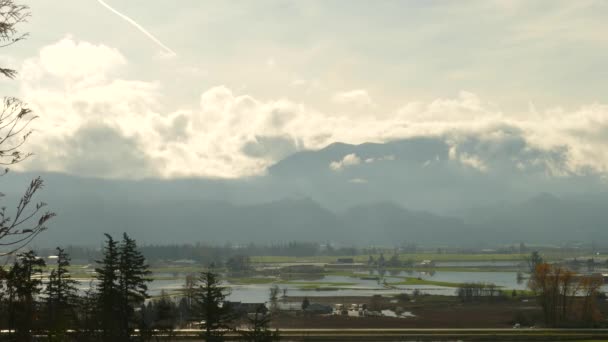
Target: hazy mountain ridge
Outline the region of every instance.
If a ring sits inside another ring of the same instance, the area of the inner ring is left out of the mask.
[[[364,244],[397,244],[405,241],[432,244],[532,241],[554,242],[605,237],[603,222],[608,222],[606,186],[596,175],[549,177],[546,169],[530,161],[540,158],[540,152],[526,150],[519,141],[496,146],[469,140],[458,143],[459,155],[477,156],[486,169],[480,170],[457,158],[453,145],[440,138],[418,138],[379,144],[371,143],[356,145],[335,143],[322,150],[295,153],[270,168],[267,175],[236,180],[208,179],[170,179],[117,180],[85,178],[56,173],[42,173],[47,185],[39,197],[60,215],[52,223],[53,232],[45,233],[44,243],[93,243],[104,232],[129,231],[146,243],[181,242],[274,242],[294,240],[323,241]],[[10,173],[2,179],[6,205],[20,193],[35,173]],[[518,167],[522,160],[534,167]]]
[[[412,211],[389,202],[360,205],[339,213],[331,212],[310,199],[290,199],[260,204],[241,206],[219,201],[162,201],[140,203],[127,200],[106,202],[90,197],[56,199],[53,205],[60,214],[52,223],[50,232],[46,232],[38,244],[60,244],[64,243],[87,244],[96,242],[103,232],[118,234],[125,230],[145,243],[186,243],[202,242],[221,244],[226,242],[243,243],[251,242],[268,243],[292,241],[333,241],[338,243],[364,245],[372,244],[395,245],[405,242],[433,245],[477,245],[487,243],[505,243],[522,241],[552,243],[575,240],[588,242],[592,239],[608,238],[604,223],[608,221],[608,213],[600,208],[575,207],[576,202],[561,199],[558,206],[553,203],[535,201],[535,205],[519,204],[497,209],[485,216],[460,218],[436,215],[428,212]]]

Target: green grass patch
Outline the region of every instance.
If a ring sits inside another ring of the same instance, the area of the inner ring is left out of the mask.
[[[341,276],[355,278],[359,278],[363,276],[366,276],[366,274],[360,273],[356,273],[352,271],[336,270],[331,270],[324,272],[323,275],[332,276]]]
[[[419,268],[413,267],[386,268],[385,270],[390,271],[404,271],[431,272],[429,271],[442,272],[512,272],[517,271],[518,267],[467,267],[451,266],[449,267],[417,267]],[[386,272],[389,274],[391,272]]]
[[[176,267],[152,267],[151,266],[150,271],[154,273],[200,273],[200,272],[205,270],[205,268],[201,266],[178,266]]]
[[[231,285],[243,285],[264,284],[291,285],[304,289],[313,289],[323,287],[340,287],[353,286],[358,283],[346,282],[325,282],[303,281],[298,281],[282,280],[277,278],[267,277],[252,277],[248,278],[229,278],[225,280]]]
[[[449,282],[435,281],[429,280],[412,277],[405,277],[404,280],[396,282],[387,282],[387,285],[391,286],[404,285],[429,285],[447,287],[453,287],[455,288],[460,286],[462,284],[458,283]]]
[[[336,287],[330,287],[306,286],[303,286],[299,287],[299,290],[308,291],[337,291],[341,289],[342,288]]]
[[[357,285],[357,283],[347,282],[308,282],[288,281],[290,282],[285,282],[285,284],[296,285],[308,286],[313,287],[328,286],[339,287],[352,286]]]
[[[263,284],[268,284],[277,282],[277,279],[273,277],[249,277],[247,278],[227,278],[226,280],[229,284],[238,285],[242,285]]]
[[[418,262],[423,260],[444,261],[519,261],[524,259],[527,254],[501,254],[497,253],[489,254],[481,253],[477,254],[443,253],[408,253],[399,255],[400,261],[406,261],[411,260]],[[333,263],[339,258],[353,258],[355,262],[367,263],[369,255],[358,255],[356,256],[311,256],[303,257],[281,256],[255,256],[251,257],[251,261],[255,263]],[[388,252],[383,255],[388,259],[392,254]],[[380,256],[378,254],[372,256],[376,259]]]

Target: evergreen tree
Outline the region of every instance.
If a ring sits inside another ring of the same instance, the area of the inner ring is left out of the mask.
[[[57,267],[51,271],[46,289],[47,328],[49,341],[61,341],[65,340],[65,331],[75,322],[75,312],[77,297],[76,281],[71,278],[68,268],[70,265],[70,259],[66,252],[57,246]]]
[[[155,309],[152,300],[146,304],[142,304],[139,309],[138,322],[139,337],[140,341],[151,341],[153,334],[154,336],[153,325],[155,317]],[[158,336],[157,339],[158,342]]]
[[[134,308],[140,306],[148,296],[146,283],[151,281],[148,277],[150,274],[149,267],[146,263],[144,256],[138,250],[135,240],[131,238],[124,232],[122,242],[119,247],[118,268],[118,288],[120,293],[120,297],[119,315],[121,322],[120,334],[123,339],[128,339],[131,333],[131,325],[137,323],[136,321]]]
[[[18,254],[17,259],[7,274],[6,284],[8,301],[8,308],[9,328],[15,332],[15,341],[30,341],[32,338],[32,331],[34,328],[34,321],[36,314],[36,299],[42,289],[42,281],[41,279],[42,269],[45,265],[44,260],[37,257],[34,251]]]
[[[194,295],[195,305],[197,316],[204,321],[204,329],[203,336],[206,341],[222,341],[225,332],[232,329],[230,324],[237,318],[232,309],[224,300],[229,293],[229,289],[221,284],[217,274],[209,271],[200,273],[199,280],[199,285]]]
[[[169,342],[172,338],[174,329],[177,321],[176,316],[177,312],[175,305],[171,299],[164,290],[161,293],[160,299],[154,301],[154,317],[153,328],[166,337]]]
[[[96,292],[91,282],[88,288],[78,302],[78,308],[79,318],[78,323],[79,341],[99,341],[97,337],[100,326],[98,318],[100,313],[98,309],[99,303],[99,296]]]
[[[249,330],[241,331],[240,333],[243,337],[244,341],[251,342],[266,342],[279,341],[280,338],[278,330],[272,331],[268,328],[271,320],[271,315],[265,313],[264,307],[265,306],[261,305],[256,309],[256,313],[252,317],[248,318],[249,324]]]
[[[118,274],[119,256],[118,243],[109,234],[105,234],[106,240],[106,244],[103,250],[103,259],[97,262],[100,266],[95,269],[97,282],[98,316],[103,341],[117,341],[120,337],[121,318],[120,313],[120,295],[121,293],[118,287]]]
[[[178,324],[181,326],[185,324],[187,322],[191,321],[192,307],[189,303],[188,298],[184,297],[180,299],[180,300],[177,307],[178,319]]]

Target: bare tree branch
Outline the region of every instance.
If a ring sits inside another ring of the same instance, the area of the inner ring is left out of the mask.
[[[6,206],[0,207],[0,257],[11,256],[34,239],[37,235],[47,229],[46,223],[56,214],[48,211],[42,212],[47,203],[39,202],[34,204],[33,200],[35,195],[44,185],[43,180],[38,177],[31,181],[12,214],[7,212]],[[0,111],[0,165],[10,166],[19,163],[31,156],[31,153],[20,151],[32,132],[28,125],[37,118],[23,102],[13,97],[4,97]],[[5,47],[26,38],[28,33],[18,34],[16,26],[26,21],[30,14],[28,6],[15,4],[13,0],[0,0],[0,47]],[[0,74],[12,79],[18,73],[14,70],[0,67]],[[7,167],[0,176],[9,172]],[[0,193],[0,201],[5,197]]]

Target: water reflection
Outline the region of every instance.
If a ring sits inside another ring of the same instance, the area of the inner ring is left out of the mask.
[[[527,286],[526,278],[514,271],[496,272],[463,272],[451,271],[381,270],[360,270],[355,272],[355,276],[330,275],[310,274],[312,275],[290,274],[280,278],[278,285],[288,291],[288,296],[369,296],[377,294],[382,295],[393,295],[405,292],[410,293],[417,290],[423,293],[452,296],[455,292],[453,287],[447,287],[432,285],[410,285],[386,286],[403,281],[403,277],[410,277],[443,282],[458,283],[471,282],[492,283],[505,289],[525,290]],[[228,284],[232,289],[230,300],[249,302],[263,302],[267,300],[269,289],[275,283],[243,285]],[[174,292],[181,290],[184,285],[185,274],[169,273],[155,274],[156,279],[149,286],[149,292],[152,296],[157,295],[163,290]],[[84,290],[89,288],[89,280],[83,280],[79,287]],[[321,284],[320,289],[310,285],[308,290],[304,287],[308,282]]]

